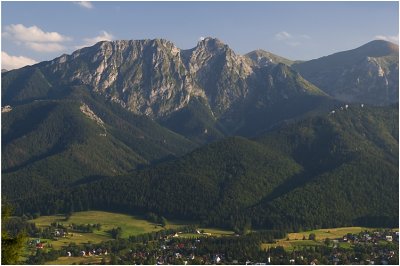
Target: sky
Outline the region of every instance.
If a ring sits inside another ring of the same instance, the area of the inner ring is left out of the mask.
[[[380,1],[374,2],[113,2],[1,2],[1,55],[2,69],[12,69],[57,57],[65,53],[69,54],[78,49],[104,40],[164,38],[173,42],[181,49],[194,48],[201,37],[215,37],[227,44],[237,53],[242,55],[257,49],[262,49],[293,60],[308,60],[345,50],[353,49],[375,39],[383,39],[399,44],[399,7],[397,1],[387,2]]]

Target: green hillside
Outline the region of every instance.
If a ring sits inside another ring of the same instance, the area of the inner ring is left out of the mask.
[[[42,100],[14,107],[11,112],[2,114],[2,165],[3,181],[2,192],[11,198],[38,194],[60,188],[67,187],[75,183],[89,182],[105,176],[113,176],[122,174],[142,166],[173,156],[180,156],[196,146],[188,140],[162,127],[156,123],[143,117],[138,117],[116,105],[108,104],[88,95],[75,95],[81,93],[81,89],[75,89],[79,92],[73,92],[70,97],[64,100]],[[84,105],[102,122],[97,122],[82,111]]]
[[[183,108],[164,119],[160,120],[160,123],[171,130],[180,134],[198,143],[204,144],[215,140],[224,138],[226,133],[221,124],[215,119],[209,106],[200,99],[195,98],[190,101],[187,107]]]
[[[337,107],[335,113],[316,116],[283,126],[254,140],[237,137],[228,138],[202,147],[180,158],[166,162],[116,178],[106,178],[80,186],[66,193],[50,194],[31,201],[20,202],[20,208],[45,211],[49,209],[55,212],[68,211],[73,205],[75,210],[93,209],[116,210],[125,212],[152,211],[170,218],[185,218],[200,221],[204,224],[238,229],[250,226],[257,228],[279,228],[291,230],[326,227],[357,225],[382,226],[395,226],[398,219],[398,111],[396,107],[366,107],[350,106],[349,109]],[[41,202],[56,202],[44,207]]]

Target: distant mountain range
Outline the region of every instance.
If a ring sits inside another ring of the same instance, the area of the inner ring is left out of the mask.
[[[152,210],[170,217],[193,217],[209,225],[242,226],[249,216],[253,225],[270,228],[354,224],[390,221],[398,217],[398,191],[393,189],[398,187],[398,46],[384,41],[374,41],[356,49],[309,61],[292,61],[262,50],[239,55],[218,39],[204,38],[192,49],[182,50],[164,39],[102,42],[46,62],[2,73],[2,106],[2,132],[2,193],[14,202],[20,212],[40,210],[45,213],[93,208],[144,211]],[[320,218],[303,204],[325,212]],[[339,215],[343,217],[332,224],[328,220]],[[336,207],[331,211],[325,209],[332,201]],[[367,198],[380,192],[381,188],[385,196]],[[318,191],[320,196],[312,196],[309,191]],[[54,204],[43,204],[50,199]],[[211,213],[215,219],[207,218]]]

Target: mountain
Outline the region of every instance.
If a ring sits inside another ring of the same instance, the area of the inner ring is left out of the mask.
[[[293,229],[365,224],[380,226],[393,225],[398,215],[398,110],[396,105],[377,107],[365,103],[375,95],[376,103],[388,96],[371,87],[380,82],[372,70],[365,75],[363,61],[368,56],[380,64],[384,78],[391,79],[397,62],[391,45],[379,45],[375,42],[364,47],[319,59],[312,73],[332,73],[331,83],[346,82],[336,75],[351,78],[346,74],[361,68],[360,81],[372,84],[346,93],[356,95],[364,104],[344,104],[337,88],[320,90],[318,82],[302,70],[302,66],[313,66],[314,62],[295,62],[290,67],[284,59],[266,52],[251,53],[246,56],[239,55],[217,38],[204,38],[192,49],[182,50],[164,39],[102,42],[46,62],[2,73],[2,194],[12,201],[19,213],[39,211],[44,214],[88,209],[92,208],[128,212],[143,212],[152,211],[169,218],[194,219],[208,225],[239,228],[249,223],[258,228]],[[266,65],[258,57],[269,61]]]
[[[241,137],[231,137],[202,147],[179,158],[115,178],[105,178],[72,188],[68,192],[43,195],[32,199],[21,199],[18,206],[27,210],[46,212],[66,211],[73,206],[75,210],[92,208],[125,211],[152,211],[173,218],[193,219],[209,225],[239,228],[250,222],[255,228],[274,228],[294,230],[323,227],[358,225],[381,226],[395,226],[398,220],[398,110],[396,106],[383,107],[351,106],[336,108],[336,112],[312,117],[293,123],[286,124],[252,140]],[[45,207],[42,202],[50,202]]]
[[[111,101],[138,115],[145,115],[158,121],[163,121],[164,125],[170,127],[168,121],[173,121],[177,114],[187,109],[196,102],[203,105],[201,109],[222,127],[210,129],[216,132],[221,130],[230,135],[235,135],[239,125],[244,124],[246,118],[241,115],[242,110],[258,106],[269,106],[304,96],[325,95],[320,90],[303,79],[297,74],[285,75],[294,71],[279,65],[258,66],[245,56],[237,55],[229,46],[214,38],[204,38],[193,49],[181,50],[172,43],[164,39],[146,40],[101,42],[91,47],[80,49],[69,55],[63,55],[53,60],[5,73],[2,78],[2,105],[17,105],[40,99],[60,99],[66,94],[71,86],[81,85]],[[192,137],[202,139],[201,135]],[[284,87],[282,92],[276,91]],[[173,123],[170,129],[175,129]]]
[[[122,174],[142,166],[171,157],[180,156],[193,149],[196,145],[178,134],[174,133],[145,117],[135,115],[116,104],[108,103],[99,96],[91,96],[83,86],[72,87],[73,92],[67,99],[59,100],[39,100],[26,104],[13,107],[11,111],[2,113],[2,189],[5,195],[16,197],[23,195],[28,195],[72,185],[76,182],[83,182],[103,176],[113,176]]]
[[[26,98],[24,92],[25,88],[30,90],[36,97],[43,97],[45,90],[42,94],[32,91],[37,88],[26,88],[32,80],[43,84],[37,84],[43,91],[47,87],[56,87],[68,85],[86,85],[93,91],[103,95],[109,99],[120,104],[127,109],[137,114],[145,114],[151,117],[156,116],[162,116],[185,105],[191,96],[201,92],[191,80],[191,76],[187,72],[180,58],[179,50],[172,43],[162,39],[154,40],[100,42],[91,47],[80,49],[69,55],[65,55],[48,62],[43,62],[39,64],[8,73],[4,78],[3,95],[3,103],[14,104]]]
[[[1,73],[7,72],[9,70],[5,69],[1,69]]]
[[[350,102],[354,102],[374,104],[388,104],[398,102],[399,85],[399,50],[398,45],[382,40],[375,40],[355,49],[337,53],[317,59],[299,63],[295,63],[291,66],[300,73],[303,77],[311,82],[328,94],[340,100]]]
[[[258,49],[258,50],[253,51],[246,54],[245,56],[252,60],[254,64],[255,64],[260,67],[265,66],[267,66],[273,64],[277,64],[281,63],[290,66],[295,62],[293,61],[285,58],[263,50],[262,49]]]

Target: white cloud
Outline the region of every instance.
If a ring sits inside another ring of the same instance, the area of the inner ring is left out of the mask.
[[[282,31],[276,34],[275,35],[275,39],[278,40],[284,40],[291,39],[292,37],[292,35],[285,31]]]
[[[4,69],[10,70],[20,68],[27,65],[32,65],[38,62],[36,60],[27,57],[21,56],[12,56],[2,51],[1,54],[1,68]]]
[[[57,32],[46,32],[36,26],[27,27],[21,24],[12,24],[4,27],[5,30],[2,34],[2,36],[10,40],[14,43],[18,45],[23,45],[32,50],[39,52],[58,52],[63,51],[67,48],[60,43],[64,43],[73,39]]]
[[[84,38],[84,44],[79,46],[76,46],[76,48],[81,48],[91,46],[97,43],[97,42],[104,41],[110,41],[114,39],[115,38],[112,34],[105,31],[101,31],[99,35],[92,38]]]
[[[26,46],[32,50],[39,52],[50,52],[48,53],[55,52],[60,52],[66,50],[66,47],[58,43],[44,43],[32,42],[28,42],[30,43],[26,43]]]
[[[284,43],[287,45],[294,47],[300,46],[304,40],[309,40],[312,38],[308,35],[306,34],[300,34],[298,35],[292,34],[286,31],[283,31],[276,33],[274,37],[275,39],[276,40]]]
[[[62,42],[71,40],[71,38],[63,35],[57,32],[45,32],[37,26],[26,27],[21,24],[13,24],[5,26],[5,31],[3,34],[3,36],[17,42]]]
[[[392,42],[398,44],[399,42],[399,35],[395,36],[397,35],[389,36],[391,35],[378,35],[373,38],[378,39]]]
[[[80,1],[75,3],[77,4],[84,8],[91,9],[94,7],[92,3],[89,1]]]

